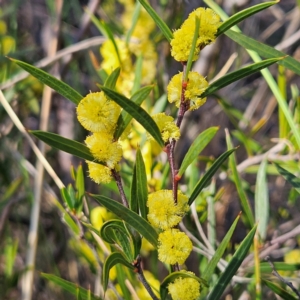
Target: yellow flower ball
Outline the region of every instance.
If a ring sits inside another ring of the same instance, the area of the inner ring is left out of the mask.
[[[212,9],[208,8],[204,8],[200,7],[192,12],[187,19],[183,24],[181,28],[185,30],[195,30],[195,17],[198,17],[200,19],[199,36],[197,40],[197,45],[200,49],[209,44],[213,42],[216,38],[216,34],[219,27],[222,23],[219,15],[215,13]]]
[[[178,127],[174,122],[174,118],[170,116],[168,116],[164,113],[159,113],[152,116],[153,119],[157,125],[162,135],[162,139],[166,142],[170,141],[173,139],[178,140],[180,137],[180,131]],[[149,139],[153,139],[153,137],[152,136],[148,134]]]
[[[154,226],[161,229],[165,230],[173,227],[177,225],[181,220],[184,215],[189,209],[188,201],[188,197],[184,195],[181,191],[178,191],[177,204],[174,203],[173,194],[171,190],[161,190],[156,192],[149,194],[148,198],[147,205],[149,209],[149,212],[147,216],[149,222]]]
[[[188,75],[188,81],[184,96],[185,96],[185,101],[189,101],[189,110],[194,110],[200,107],[206,102],[206,98],[201,98],[200,95],[205,91],[208,86],[208,82],[206,80],[203,76],[196,72],[191,71]],[[171,103],[175,103],[176,107],[180,106],[182,87],[182,79],[183,73],[181,72],[173,76],[167,87],[168,97],[168,101]]]
[[[191,241],[186,234],[182,232],[177,229],[169,229],[159,234],[158,241],[158,257],[161,262],[173,265],[173,264],[177,263],[179,264],[183,264],[189,255],[192,250],[193,245]]]
[[[114,169],[118,162],[121,160],[122,156],[122,148],[120,144],[116,141],[113,141],[113,137],[109,134],[105,133],[93,133],[92,135],[87,137],[85,141],[86,144],[92,154],[97,160],[106,164],[110,169]]]
[[[87,161],[89,173],[89,177],[95,182],[98,184],[103,183],[107,183],[111,182],[112,178],[111,171],[108,167],[95,163]],[[98,222],[97,224],[99,224],[96,226],[103,225]]]
[[[203,47],[211,43],[216,39],[216,35],[218,28],[221,24],[220,17],[212,10],[208,8],[199,8],[192,12],[187,19],[182,25],[180,29],[176,30],[173,35],[173,39],[171,41],[171,54],[175,60],[183,62],[187,61],[190,54],[193,39],[195,30],[195,17],[197,16],[200,20],[200,24],[198,37],[194,54],[193,61],[197,59],[200,51]]]
[[[193,300],[197,299],[200,295],[200,284],[196,279],[190,278],[186,278],[178,277],[180,278],[176,278],[174,282],[169,284],[168,287],[169,294],[170,294],[173,300]],[[190,272],[185,272],[193,275],[195,274],[191,272]]]
[[[77,107],[77,118],[84,128],[92,132],[99,132],[103,131],[107,133],[113,133],[116,126],[116,123],[120,114],[121,108],[114,102],[108,99],[103,92],[98,92],[94,93],[91,93],[81,100]]]

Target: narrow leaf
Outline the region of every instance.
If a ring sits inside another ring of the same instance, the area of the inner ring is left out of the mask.
[[[228,231],[217,249],[215,253],[209,262],[203,274],[203,279],[207,280],[209,282],[210,279],[213,274],[215,268],[222,257],[225,251],[226,250],[232,236],[238,222],[240,218],[240,214],[238,216],[233,223]]]
[[[71,154],[76,156],[85,160],[93,161],[95,160],[90,151],[85,145],[79,142],[65,138],[57,134],[52,133],[38,130],[33,130],[35,131],[30,131],[28,132],[32,134],[47,144],[53,147]]]
[[[267,161],[268,160],[263,160],[260,166],[257,174],[255,194],[255,220],[258,224],[258,232],[262,240],[265,240],[267,232],[267,229],[269,217],[269,201],[268,188],[266,179]]]
[[[199,180],[194,189],[189,199],[189,205],[191,205],[196,198],[200,193],[205,186],[206,186],[217,171],[218,169],[225,161],[236,149],[237,148],[235,148],[223,153],[223,154],[218,157],[212,165],[206,172],[203,177]]]
[[[292,295],[285,290],[281,288],[281,287],[277,285],[272,282],[266,280],[262,280],[263,284],[264,284],[269,288],[277,295],[281,297],[282,299],[287,300],[297,300],[297,298]]]
[[[165,22],[161,19],[155,11],[149,4],[146,0],[138,0],[142,5],[148,13],[152,18],[161,31],[168,41],[169,42],[173,39],[173,35],[172,32]]]
[[[208,87],[201,96],[203,98],[207,96],[236,81],[248,76],[261,70],[285,58],[286,57],[281,57],[279,58],[272,58],[261,61],[250,65],[233,72],[229,73],[225,75],[208,86]]]
[[[162,139],[161,134],[157,125],[147,112],[142,108],[124,96],[118,93],[104,87],[102,87],[103,92],[105,93],[107,97],[114,101],[119,105],[126,111],[144,127],[153,137],[158,143],[162,148],[164,144],[164,143]]]
[[[178,172],[178,175],[181,176],[183,175],[189,165],[197,158],[200,153],[207,145],[215,135],[220,127],[212,127],[207,129],[200,134],[198,136],[194,141],[190,147],[182,162],[182,163]]]
[[[123,110],[120,115],[118,119],[116,129],[114,135],[115,139],[118,139],[122,134],[132,119],[132,116],[124,110]],[[140,106],[145,99],[146,99],[153,88],[153,86],[147,86],[142,88],[135,93],[133,95],[130,100],[136,104],[136,105]]]
[[[242,242],[230,261],[225,270],[221,275],[219,278],[218,282],[216,284],[213,288],[207,299],[207,300],[211,300],[220,299],[223,292],[230,281],[235,274],[247,254],[250,247],[252,243],[256,230],[257,225],[255,225],[248,234]]]
[[[243,188],[241,180],[237,170],[237,166],[236,162],[235,155],[232,155],[229,159],[229,166],[232,173],[234,183],[235,183],[236,187],[243,210],[245,213],[251,227],[253,227],[254,223],[254,218],[253,213],[246,194]],[[226,129],[226,139],[228,150],[232,149],[232,142],[228,131]]]
[[[273,58],[275,57],[279,58],[285,56],[286,56],[286,54],[280,51],[275,49],[275,48],[262,43],[241,33],[233,31],[234,30],[229,30],[224,33],[228,36],[228,37],[243,47],[247,49],[255,51],[258,54],[263,57],[269,58]],[[293,58],[289,56],[282,60],[278,60],[278,64],[282,65],[291,70],[297,74],[300,75],[300,62]]]
[[[129,261],[133,261],[134,257],[133,256],[131,244],[131,235],[130,233],[125,226],[123,221],[121,220],[117,220],[113,219],[113,220],[106,221],[102,226],[100,230],[100,235],[104,241],[109,242],[107,243],[118,245],[117,249],[121,248],[123,251],[125,256]]]
[[[116,85],[116,83],[120,74],[120,70],[121,70],[119,67],[117,68],[109,75],[105,81],[104,86],[110,89],[114,90]]]
[[[81,95],[75,90],[65,83],[57,79],[44,71],[24,62],[14,59],[11,58],[9,59],[17,64],[26,71],[43,83],[48,86],[55,90],[57,92],[64,97],[72,101],[76,105],[80,102],[83,97],[82,95]]]
[[[116,252],[108,256],[104,264],[103,269],[103,285],[104,293],[106,290],[108,285],[109,277],[109,270],[117,264],[122,264],[127,267],[133,270],[135,270],[134,269],[133,265],[126,260],[125,259],[120,253]]]
[[[218,29],[217,36],[221,35],[223,33],[235,25],[254,14],[255,14],[273,5],[278,3],[280,1],[272,1],[270,2],[266,2],[255,5],[249,8],[243,10],[235,14],[225,21]]]
[[[300,193],[300,178],[297,177],[285,169],[283,168],[278,164],[274,163],[278,171],[285,179],[286,180],[293,186],[298,193]]]
[[[134,212],[133,212],[118,202],[105,196],[90,194],[96,201],[108,209],[119,217],[126,222],[135,229],[146,239],[155,247],[157,247],[157,243],[158,235],[154,228],[144,219]]]
[[[137,189],[137,193],[136,195],[138,200],[140,212],[142,217],[145,219],[147,219],[148,210],[147,207],[148,190],[147,181],[147,177],[146,172],[145,165],[141,151],[138,149],[136,156],[136,167],[135,165],[136,171]]]
[[[67,291],[74,295],[77,295],[77,289],[79,289],[80,295],[82,298],[82,299],[101,300],[101,298],[94,295],[90,292],[90,291],[78,286],[77,284],[70,282],[59,277],[51,274],[41,273],[41,276],[54,283],[59,286],[66,291]]]
[[[205,280],[194,275],[186,272],[180,271],[176,271],[178,272],[173,272],[166,277],[165,278],[161,284],[160,291],[160,295],[162,300],[167,298],[168,290],[167,288],[170,283],[174,282],[175,279],[180,278],[191,278],[198,281],[201,284],[205,284],[203,285],[208,286],[206,280]]]

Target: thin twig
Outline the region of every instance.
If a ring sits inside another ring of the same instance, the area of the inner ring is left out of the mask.
[[[123,187],[122,181],[120,175],[116,170],[112,170],[112,174],[115,180],[119,190],[121,198],[123,205],[127,208],[129,208],[128,200],[127,200]]]
[[[134,263],[135,270],[138,275],[138,277],[141,282],[144,286],[153,300],[159,300],[154,293],[151,287],[147,281],[144,275],[143,270],[141,264],[141,258],[142,257],[138,256],[136,261]]]
[[[267,256],[266,259],[270,265],[273,271],[272,270],[272,274],[278,278],[278,279],[291,288],[294,293],[298,296],[298,299],[300,299],[300,292],[293,286],[292,282],[290,282],[286,280],[282,277],[280,276],[276,270],[274,265],[269,256]]]

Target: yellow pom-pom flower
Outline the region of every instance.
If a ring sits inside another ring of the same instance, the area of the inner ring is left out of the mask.
[[[106,163],[107,167],[114,169],[118,162],[121,160],[122,156],[122,148],[120,144],[116,141],[113,141],[113,139],[111,135],[106,133],[93,133],[93,135],[87,137],[85,141],[85,142],[87,146],[90,150],[92,154],[97,160],[101,162]]]
[[[191,49],[193,39],[195,28],[191,31],[188,30],[184,28],[184,29],[180,28],[173,33],[173,38],[170,43],[171,45],[171,54],[174,58],[176,60],[182,62],[186,62],[188,59]],[[197,46],[194,53],[193,60],[194,62],[198,57],[200,50]]]
[[[216,39],[216,35],[218,28],[222,23],[219,15],[215,13],[212,9],[208,8],[204,8],[200,7],[192,12],[187,19],[183,24],[181,28],[187,30],[195,30],[195,17],[199,17],[200,21],[199,33],[197,41],[197,45],[200,49],[207,45],[211,43]]]
[[[77,107],[77,118],[84,128],[92,132],[99,132],[103,131],[107,133],[112,133],[116,126],[116,123],[120,114],[121,108],[114,102],[108,99],[103,92],[97,92],[95,93],[89,93],[86,97],[82,99]]]
[[[161,190],[156,192],[149,194],[148,198],[147,205],[149,209],[149,212],[147,216],[149,222],[154,226],[161,229],[165,230],[173,227],[177,225],[181,220],[184,215],[189,209],[188,201],[188,197],[184,195],[181,191],[178,191],[177,204],[174,203],[173,194],[171,190]]]
[[[181,299],[189,300],[193,300],[197,299],[200,295],[200,283],[195,279],[191,278],[187,278],[177,277],[174,282],[169,284],[168,287],[169,294],[170,294],[173,300],[183,300]],[[193,275],[195,274],[191,272],[190,272],[186,272]]]
[[[168,116],[164,113],[159,113],[152,116],[153,119],[157,125],[162,135],[162,139],[166,142],[170,141],[173,139],[178,140],[180,137],[180,131],[178,127],[174,122],[174,118],[170,116]],[[153,139],[153,137],[152,136],[148,134],[149,139]]]
[[[189,101],[190,107],[189,105],[189,110],[194,110],[200,107],[206,102],[206,98],[201,98],[200,95],[205,91],[208,86],[208,83],[205,78],[198,73],[190,71],[188,75],[188,81],[184,96],[185,96],[185,101]],[[175,104],[178,108],[180,106],[182,87],[182,79],[183,73],[181,72],[173,76],[167,87],[168,95],[168,101],[171,103],[175,102]]]
[[[186,234],[182,232],[177,229],[169,229],[159,234],[158,241],[158,259],[164,263],[171,264],[179,263],[177,264],[183,264],[189,255],[192,249],[192,243]]]
[[[98,184],[103,183],[107,183],[111,182],[112,178],[111,169],[107,167],[100,164],[95,163],[88,161],[87,161],[89,173],[89,176],[92,180]]]
[[[171,54],[175,60],[183,62],[187,61],[191,50],[193,38],[195,30],[195,17],[197,16],[200,20],[200,24],[198,37],[194,54],[193,60],[196,60],[198,56],[201,49],[205,46],[211,43],[215,40],[217,31],[221,23],[220,18],[214,11],[208,8],[199,8],[190,14],[187,20],[182,24],[181,28],[175,31],[173,35],[173,39],[171,41]]]

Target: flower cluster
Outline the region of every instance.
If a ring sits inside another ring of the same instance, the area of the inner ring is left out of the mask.
[[[176,278],[174,282],[169,284],[168,287],[169,294],[170,294],[173,300],[181,300],[183,299],[188,300],[192,300],[197,299],[200,295],[200,284],[196,279],[190,278],[186,278],[178,277],[180,278]],[[192,275],[194,275],[194,273],[190,272],[185,272]]]
[[[77,118],[84,128],[92,132],[92,134],[86,138],[85,142],[91,153],[95,159],[95,162],[88,161],[89,175],[91,179],[97,183],[109,183],[112,178],[111,170],[118,169],[118,164],[122,157],[122,148],[118,141],[114,140],[113,136],[117,121],[121,110],[119,106],[107,98],[103,92],[98,92],[94,93],[91,93],[81,100],[77,107]]]
[[[196,72],[189,72],[188,77],[188,81],[184,95],[184,101],[189,103],[189,110],[194,110],[200,107],[206,102],[206,98],[201,98],[201,94],[205,91],[208,86],[208,83],[205,78]],[[181,72],[173,76],[167,87],[168,95],[168,101],[171,103],[175,103],[176,106],[179,107],[181,102],[182,84],[182,79],[183,73]]]
[[[149,211],[147,217],[149,222],[155,227],[164,230],[159,234],[158,245],[158,257],[162,262],[170,264],[183,264],[190,253],[192,249],[192,243],[186,234],[172,227],[178,225],[185,213],[189,210],[188,201],[188,197],[184,195],[181,191],[178,191],[177,199],[177,203],[174,203],[173,195],[171,190],[161,190],[156,192],[149,194],[147,204]]]
[[[153,120],[154,120],[158,127],[161,133],[162,137],[162,138],[166,143],[171,141],[172,139],[177,140],[180,138],[180,131],[178,127],[174,122],[174,118],[165,114],[166,113],[157,113],[159,114],[152,115]],[[153,139],[151,135],[148,135],[149,139]]]
[[[220,17],[212,10],[208,8],[199,8],[192,12],[179,29],[174,32],[174,37],[171,42],[171,54],[175,60],[182,62],[186,62],[190,54],[193,39],[195,30],[195,17],[198,17],[200,20],[200,24],[197,42],[196,43],[196,48],[194,53],[193,60],[196,60],[198,56],[201,49],[215,40],[218,28],[221,24]]]

